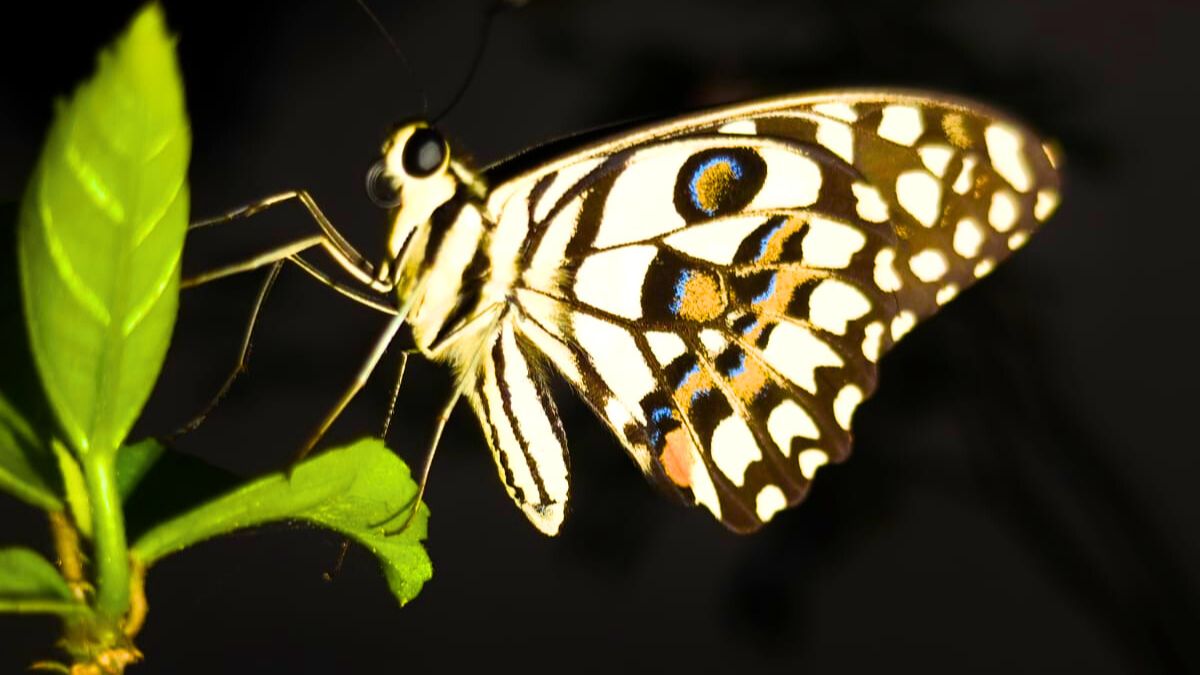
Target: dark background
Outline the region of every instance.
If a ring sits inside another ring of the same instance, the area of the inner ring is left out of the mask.
[[[541,538],[507,500],[471,414],[460,408],[442,444],[429,492],[434,579],[412,605],[397,610],[370,555],[355,549],[330,583],[340,539],[324,532],[282,525],[213,541],[162,562],[149,577],[150,620],[139,638],[147,673],[542,671],[791,672],[913,671],[1142,673],[1200,671],[1200,502],[1194,493],[1200,458],[1195,438],[1198,229],[1198,7],[1184,0],[1119,3],[1020,0],[541,1],[498,17],[469,91],[441,126],[483,165],[552,137],[631,118],[677,113],[708,104],[839,85],[890,84],[958,91],[1011,110],[1063,144],[1068,162],[1063,208],[1023,251],[906,339],[882,364],[882,388],[855,416],[856,453],[844,466],[823,468],[809,500],[751,538],[728,534],[703,511],[682,509],[655,495],[600,424],[565,390],[559,400],[573,451],[574,509],[559,539]],[[351,0],[188,3],[165,3],[179,46],[194,131],[193,214],[206,217],[284,188],[306,187],[359,248],[380,251],[385,218],[365,198],[361,179],[390,123],[419,113],[417,89],[385,42]],[[245,475],[280,467],[345,385],[383,322],[290,269],[268,305],[251,370],[203,428],[179,442],[179,449]],[[78,7],[49,3],[0,29],[0,198],[17,197],[38,151],[54,98],[92,71],[94,51],[120,29],[136,3],[107,2]],[[139,433],[164,433],[199,409],[231,363],[258,280],[247,276],[186,292],[170,356]],[[483,19],[485,2],[373,2],[438,110],[464,80]],[[391,443],[411,464],[418,464],[433,410],[449,384],[444,369],[412,364]],[[53,655],[54,620],[0,616],[0,673]],[[382,377],[352,405],[329,437],[334,443],[377,431],[389,391]],[[0,544],[48,545],[41,515],[7,498],[0,499]],[[230,241],[274,241],[305,218],[298,209],[230,227]],[[210,253],[190,248],[188,269],[203,269]]]

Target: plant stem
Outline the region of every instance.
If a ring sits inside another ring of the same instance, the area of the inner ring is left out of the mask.
[[[86,579],[84,575],[84,565],[83,558],[80,548],[79,534],[64,511],[52,511],[48,515],[59,568],[64,578],[68,583],[73,593],[78,600],[85,601]]]
[[[116,479],[113,455],[109,453],[96,453],[83,459],[83,466],[92,512],[96,596],[94,608],[100,618],[118,625],[129,609],[130,601],[128,556],[121,503]]]

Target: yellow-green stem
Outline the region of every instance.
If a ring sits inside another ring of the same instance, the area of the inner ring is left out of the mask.
[[[99,617],[115,625],[119,624],[128,611],[130,602],[129,575],[129,565],[123,517],[112,455],[108,453],[97,453],[82,460],[91,507],[93,528],[93,557],[94,579],[96,592],[94,609]]]

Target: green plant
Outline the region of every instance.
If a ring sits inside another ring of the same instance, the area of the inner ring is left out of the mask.
[[[111,49],[101,53],[96,75],[60,105],[16,218],[16,259],[0,264],[9,273],[0,289],[0,331],[14,346],[6,352],[0,379],[0,489],[48,513],[58,564],[27,548],[0,548],[0,612],[59,614],[70,664],[38,664],[74,673],[118,673],[141,657],[133,641],[146,616],[145,572],[161,558],[213,536],[274,521],[300,521],[335,530],[367,547],[380,560],[391,591],[402,605],[416,595],[432,571],[423,545],[429,512],[423,506],[409,527],[394,535],[417,492],[407,467],[378,440],[368,439],[315,456],[287,472],[251,480],[155,524],[131,544],[126,539],[123,503],[157,462],[185,461],[153,439],[131,444],[126,437],[150,394],[166,352],[178,303],[181,252],[188,219],[187,165],[191,141],[178,68],[161,9],[153,3],[141,11]]]

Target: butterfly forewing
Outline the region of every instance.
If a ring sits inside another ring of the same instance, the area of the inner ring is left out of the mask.
[[[732,529],[749,532],[803,497],[818,466],[848,456],[852,411],[875,389],[877,360],[894,341],[1017,248],[1058,203],[1057,179],[1050,155],[1022,128],[976,106],[895,93],[843,93],[740,106],[640,130],[567,156],[496,186],[487,208],[498,223],[491,245],[492,260],[516,259],[511,271],[498,271],[493,282],[511,287],[515,335],[543,353],[601,415],[649,477],[707,508]]]

